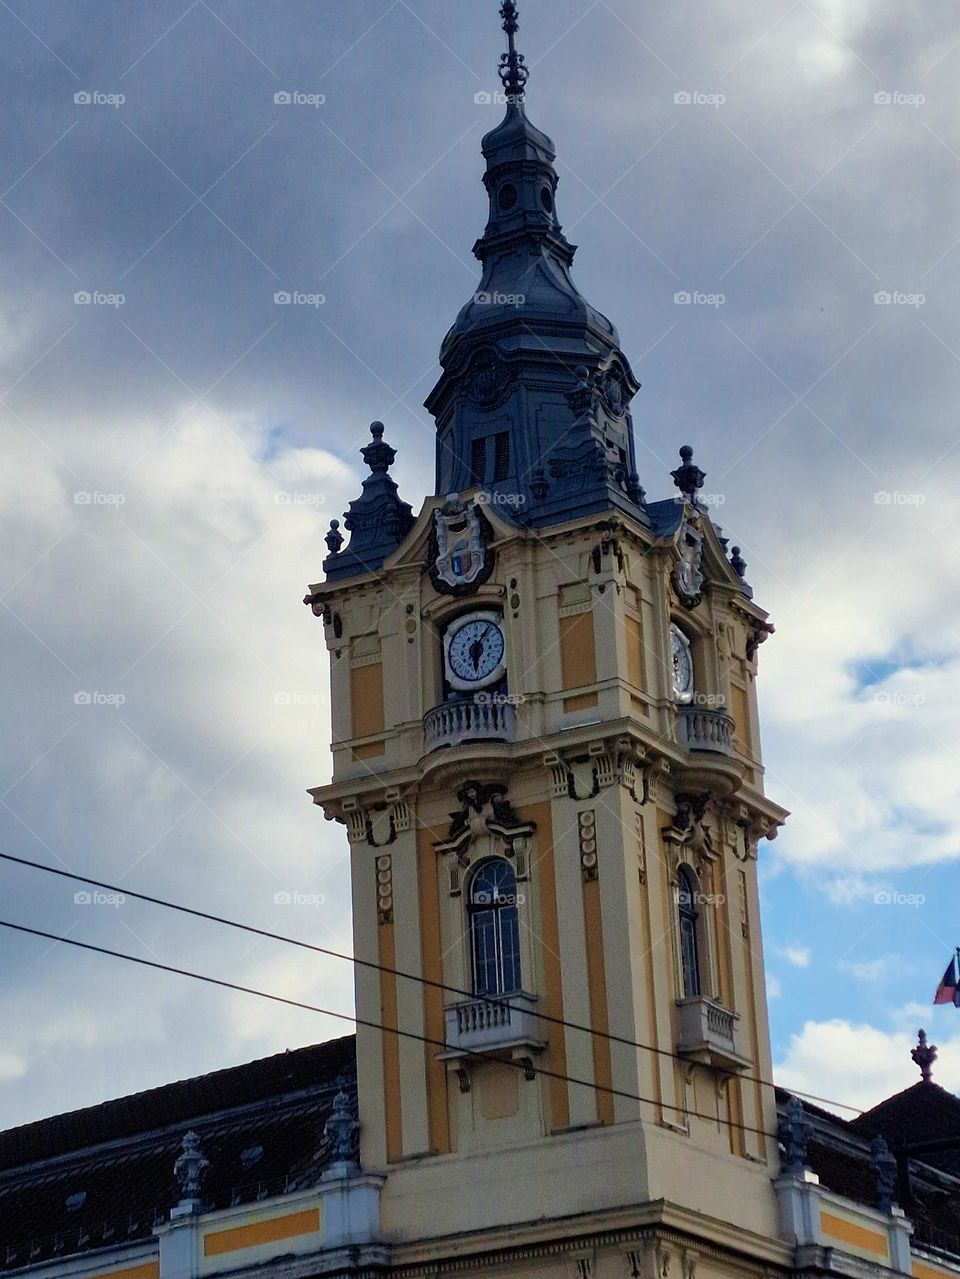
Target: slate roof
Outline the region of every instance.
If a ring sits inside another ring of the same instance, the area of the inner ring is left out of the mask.
[[[895,1156],[900,1151],[900,1173],[897,1199],[914,1225],[914,1242],[960,1261],[960,1098],[931,1082],[920,1082],[849,1121],[805,1101],[804,1109],[814,1128],[808,1151],[808,1163],[824,1187],[855,1202],[870,1206],[876,1205],[876,1181],[870,1158],[870,1143],[875,1136],[882,1135]],[[952,1145],[952,1149],[912,1156],[903,1150],[903,1143],[944,1139]],[[778,1109],[784,1109],[790,1093],[777,1088]]]
[[[195,1129],[210,1165],[202,1187],[204,1203],[217,1208],[260,1199],[317,1182],[327,1162],[324,1127],[337,1091],[356,1092],[355,1037],[350,1036],[222,1070],[0,1133],[0,1270],[41,1263],[80,1252],[146,1240],[180,1197],[172,1171],[185,1131]]]
[[[880,1103],[851,1122],[850,1126],[856,1131],[872,1136],[881,1131],[893,1149],[899,1144],[956,1139],[952,1150],[923,1152],[923,1162],[960,1177],[960,1098],[931,1081],[921,1081]]]

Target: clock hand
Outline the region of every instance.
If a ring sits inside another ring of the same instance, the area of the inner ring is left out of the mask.
[[[481,637],[471,643],[469,650],[469,654],[475,671],[479,672],[480,663],[483,653],[483,638]]]

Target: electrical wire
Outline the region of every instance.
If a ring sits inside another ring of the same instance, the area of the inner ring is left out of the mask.
[[[0,852],[0,860],[18,864],[63,878],[70,879],[167,909],[313,952],[469,999],[477,998],[476,993],[432,979],[350,955],[172,901],[7,853]],[[533,1009],[523,1007],[525,1013],[547,1023],[556,1025],[624,1046],[648,1052],[687,1064],[687,1060],[674,1051],[647,1044]],[[793,1095],[806,1100],[862,1114],[862,1109],[815,1094],[790,1089]],[[741,1081],[756,1083],[764,1087],[776,1088],[775,1082],[756,1075],[745,1073],[737,1076]],[[485,1001],[509,1009],[517,1009],[507,996],[484,995]]]
[[[534,1065],[530,1059],[519,1061],[480,1052],[474,1049],[455,1048],[445,1042],[375,1021],[335,1011],[197,972],[63,936],[6,920],[0,919],[0,927],[52,941],[171,974],[183,976],[233,991],[251,995],[281,1004],[406,1038],[440,1050],[455,1051],[461,1056],[485,1061],[494,1060],[523,1072],[526,1077],[539,1076],[583,1087],[622,1099],[652,1105],[684,1116],[697,1118],[767,1138],[777,1139],[777,1134],[739,1122],[590,1081],[584,1080],[544,1067]]]

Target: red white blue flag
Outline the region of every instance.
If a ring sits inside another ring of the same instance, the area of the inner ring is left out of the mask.
[[[960,964],[958,964],[958,956],[959,952],[955,952],[937,988],[933,1002],[935,1005],[952,1003],[956,1006],[960,1006]]]

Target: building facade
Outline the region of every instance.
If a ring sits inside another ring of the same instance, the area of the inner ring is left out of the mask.
[[[425,403],[436,422],[436,489],[416,516],[389,474],[396,455],[378,422],[362,455],[369,472],[341,527],[332,521],[323,576],[305,599],[321,622],[331,670],[333,779],[311,796],[350,840],[358,1035],[0,1136],[0,1258],[9,1272],[44,1279],[203,1279],[216,1275],[503,1275],[670,1279],[810,1274],[946,1276],[960,1274],[960,1253],[944,1206],[960,1187],[953,1168],[909,1149],[914,1105],[930,1107],[929,1060],[915,1100],[849,1124],[777,1093],[772,1083],[757,878],[757,851],[788,816],[764,791],[756,692],[758,651],[773,629],[745,579],[746,566],[702,501],[705,475],[686,446],[671,476],[643,476],[662,496],[647,496],[637,469],[631,408],[639,386],[613,324],[583,298],[570,275],[574,252],[559,223],[554,144],[528,118],[515,3],[503,0],[505,119],[482,140],[489,219],[475,247],[482,277],[441,344],[441,377]]]

